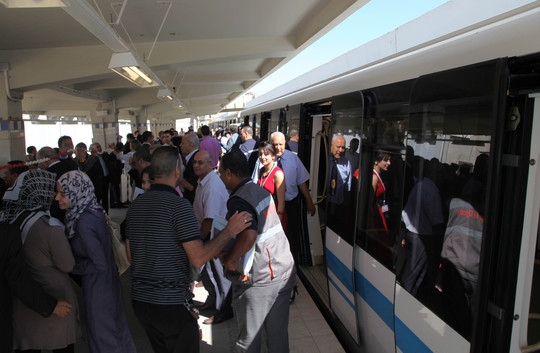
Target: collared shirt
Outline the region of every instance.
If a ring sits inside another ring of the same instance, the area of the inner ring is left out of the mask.
[[[199,227],[199,229],[204,219],[213,219],[216,215],[225,218],[227,211],[226,205],[229,195],[224,184],[218,175],[214,171],[210,171],[203,179],[198,179],[198,186],[196,189],[195,197],[193,205]]]
[[[286,149],[278,161],[278,167],[281,163],[281,169],[284,171],[286,188],[285,199],[286,201],[290,201],[298,196],[298,186],[310,179],[310,175],[297,155]],[[259,178],[259,172],[261,168],[260,160],[258,160],[252,175],[252,181],[257,182]]]
[[[187,164],[192,156],[197,152],[198,152],[198,149],[195,149],[195,150],[191,152],[187,155],[185,157],[186,164]]]
[[[344,157],[337,159],[332,155],[330,159],[329,178],[329,182],[327,194],[328,196],[328,201],[337,204],[343,204],[345,199],[344,194],[346,192],[350,192],[351,188],[352,174],[350,161]]]
[[[213,168],[216,168],[218,166],[220,153],[221,153],[221,146],[219,142],[214,138],[210,136],[205,136],[202,140],[199,145],[199,151],[207,151],[211,153],[213,158]]]
[[[129,163],[130,158],[132,158],[134,153],[135,152],[131,151],[125,154],[123,153],[116,155],[117,159],[122,161],[124,166],[125,171],[126,175],[131,170],[131,166]]]
[[[235,134],[232,134],[230,138],[229,138],[225,147],[227,151],[230,151],[233,146],[236,142],[236,141],[239,137],[238,133],[233,133]]]
[[[107,177],[109,175],[109,171],[103,158],[101,155],[97,155],[97,157],[99,161],[103,171],[104,177]]]
[[[290,140],[286,143],[288,144],[290,149],[293,153],[298,154],[298,142],[291,140]]]
[[[244,153],[244,154],[249,161],[252,152],[256,151],[254,149],[256,142],[254,139],[249,139],[242,143],[239,148],[242,153]]]
[[[131,280],[132,284],[132,299],[148,303],[163,305],[170,305],[183,304],[192,299],[193,295],[190,290],[190,265],[188,256],[182,244],[194,240],[201,238],[200,232],[192,206],[186,198],[181,198],[173,187],[162,184],[153,184],[148,192],[143,193],[133,201],[127,213],[126,222],[126,234],[129,239],[132,258]]]

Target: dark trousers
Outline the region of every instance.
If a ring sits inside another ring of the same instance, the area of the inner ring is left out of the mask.
[[[208,293],[207,300],[206,298],[205,304],[206,304],[211,307],[215,307],[216,301],[216,291],[208,273],[208,266],[211,266],[211,261],[209,261],[200,273],[200,276],[203,283],[205,289]]]
[[[298,264],[301,256],[301,236],[302,238],[301,225],[302,220],[301,215],[301,201],[298,196],[290,201],[285,201],[285,210],[287,214],[288,224],[285,233],[289,242],[290,248],[292,254],[296,264]]]
[[[100,181],[102,182],[96,183],[94,185],[96,198],[98,203],[100,203],[106,212],[108,213],[109,209],[109,185],[108,181],[104,180]]]
[[[403,268],[400,281],[402,286],[413,295],[416,296],[419,288],[426,274],[427,270],[428,257],[425,245],[426,241],[426,236],[422,236],[413,232],[407,231],[405,235],[406,247],[407,256]]]
[[[200,349],[200,341],[199,330],[197,321],[186,308],[184,305],[159,305],[132,300],[133,309],[138,319],[145,330],[155,353],[186,353],[188,352],[199,353]]]

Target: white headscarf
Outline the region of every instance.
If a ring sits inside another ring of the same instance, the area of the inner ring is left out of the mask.
[[[89,177],[84,173],[80,171],[71,171],[64,174],[59,178],[58,182],[61,186],[66,197],[70,203],[70,207],[66,210],[65,223],[68,230],[68,239],[75,235],[74,225],[77,219],[87,210],[95,210],[104,212],[102,206],[97,203],[96,197],[94,191],[94,187]]]

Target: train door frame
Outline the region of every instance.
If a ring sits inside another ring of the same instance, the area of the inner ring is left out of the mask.
[[[269,136],[269,123],[271,119],[272,114],[271,111],[265,111],[261,113],[260,124],[260,137],[261,141],[268,140]]]
[[[540,342],[528,343],[529,320],[533,319],[538,319],[538,313],[530,313],[532,297],[533,275],[539,276],[535,273],[535,254],[537,250],[538,239],[538,235],[540,231],[540,187],[540,171],[538,165],[538,161],[540,161],[540,141],[531,137],[531,144],[530,149],[527,188],[523,219],[523,226],[520,256],[520,263],[517,275],[516,296],[513,314],[512,331],[510,349],[513,352],[529,352],[540,350]],[[540,93],[528,95],[534,100],[534,108],[532,122],[531,136],[540,136]]]
[[[299,136],[300,134],[298,156],[310,174],[309,188],[310,194],[315,203],[317,202],[319,169],[320,169],[319,158],[319,153],[314,152],[316,148],[320,147],[321,140],[316,138],[317,133],[322,129],[322,116],[330,116],[331,113],[328,106],[324,106],[329,102],[327,101],[305,103],[300,106],[300,113]],[[320,219],[318,207],[316,207],[316,212],[315,216],[304,217],[302,221],[303,228],[302,240],[301,262],[298,266],[300,275],[306,279],[305,283],[308,290],[317,292],[316,297],[320,299],[319,303],[329,308],[328,298],[327,275],[328,274],[324,273],[324,284],[317,280],[318,276],[310,274],[304,266],[314,269],[320,260],[324,263],[323,235],[321,233]],[[313,116],[319,117],[313,120]]]

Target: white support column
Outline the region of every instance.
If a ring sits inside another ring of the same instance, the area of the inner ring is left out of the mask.
[[[24,123],[22,119],[22,101],[15,102],[8,99],[5,89],[5,85],[0,85],[0,165],[4,165],[11,160],[26,160],[26,150],[24,128]],[[11,91],[10,93],[13,98],[22,97],[21,92]],[[1,72],[0,74],[0,78],[3,78]]]

